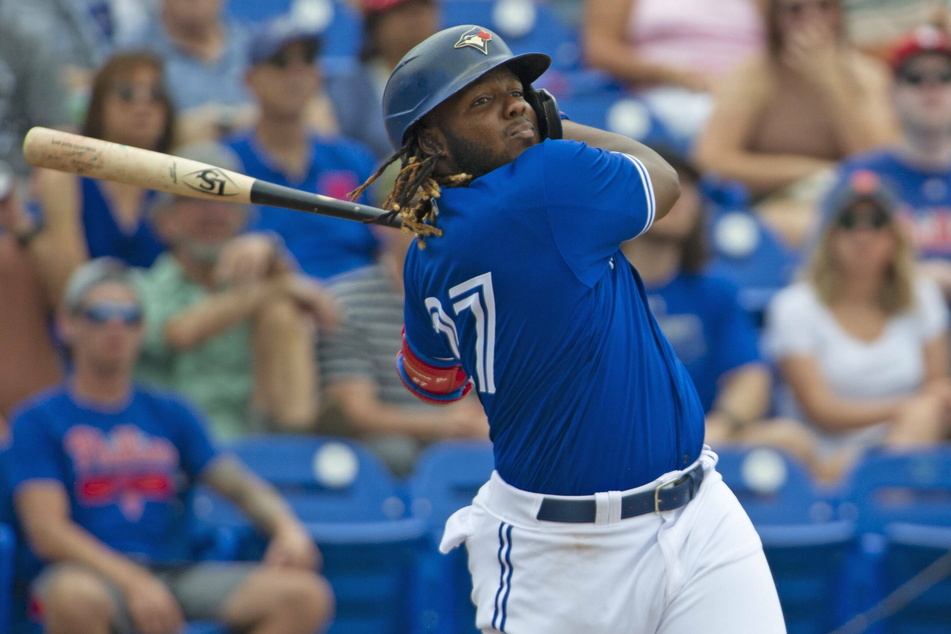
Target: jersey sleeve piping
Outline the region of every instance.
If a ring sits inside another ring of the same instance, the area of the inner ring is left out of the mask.
[[[619,153],[623,156],[630,160],[635,166],[639,174],[644,185],[647,209],[647,218],[644,227],[634,236],[635,238],[646,232],[652,225],[655,219],[656,213],[656,203],[654,191],[652,185],[646,166],[638,159],[631,155],[624,153]]]

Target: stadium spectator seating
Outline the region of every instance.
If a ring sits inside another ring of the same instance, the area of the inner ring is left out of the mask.
[[[444,556],[438,552],[438,545],[442,536],[445,522],[453,512],[470,504],[481,486],[487,481],[493,469],[493,454],[490,442],[472,440],[466,441],[440,441],[428,447],[420,456],[409,482],[409,496],[412,514],[426,522],[428,536],[426,548],[419,561],[417,576],[419,604],[416,608],[426,632],[475,633],[475,609],[470,598],[472,585],[468,570],[465,547],[461,547]]]
[[[845,562],[855,536],[854,522],[835,519],[833,506],[818,489],[808,469],[793,457],[777,450],[758,447],[754,448],[718,448],[717,452],[720,458],[717,468],[746,510],[762,540],[765,554],[773,574],[790,634],[827,634],[842,618],[838,601]]]
[[[330,634],[403,634],[414,630],[416,616],[407,606],[414,603],[412,576],[423,542],[426,527],[421,520],[407,516],[395,481],[375,454],[358,442],[314,436],[250,436],[230,446],[248,467],[277,488],[302,520],[321,550],[324,562],[323,572],[333,587],[337,602],[337,612]],[[262,555],[265,543],[231,505],[206,490],[200,490],[193,501],[200,534],[231,532],[238,537],[229,540],[235,550],[230,553],[220,551],[215,555],[251,560]]]

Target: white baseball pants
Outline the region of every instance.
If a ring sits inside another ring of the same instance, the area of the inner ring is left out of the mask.
[[[450,516],[440,548],[445,553],[465,541],[474,587],[472,597],[477,607],[477,627],[487,634],[698,634],[785,634],[786,630],[774,584],[758,535],[741,506],[715,469],[717,455],[706,447],[699,459],[705,469],[703,482],[693,501],[676,510],[616,520],[618,496],[652,489],[678,478],[683,471],[672,472],[649,484],[625,492],[595,495],[598,519],[594,523],[572,524],[536,520],[543,496],[519,490],[505,483],[495,472],[470,505]]]

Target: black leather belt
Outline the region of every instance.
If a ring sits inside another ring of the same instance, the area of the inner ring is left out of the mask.
[[[704,470],[698,462],[679,478],[659,486],[652,490],[627,495],[621,498],[621,520],[648,513],[670,511],[684,506],[694,498],[703,480]],[[536,516],[538,520],[567,523],[594,523],[596,518],[596,503],[594,499],[566,499],[545,497]]]

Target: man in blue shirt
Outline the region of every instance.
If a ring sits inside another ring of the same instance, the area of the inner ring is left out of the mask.
[[[90,261],[75,271],[66,289],[61,327],[72,354],[74,373],[68,382],[26,402],[13,418],[12,445],[9,456],[16,511],[30,547],[46,565],[32,583],[33,598],[49,634],[122,633],[175,634],[186,619],[217,619],[243,631],[311,634],[331,617],[333,600],[327,583],[313,571],[320,556],[308,535],[275,491],[231,458],[216,452],[196,411],[173,395],[146,391],[130,381],[143,336],[142,309],[126,268],[116,260],[105,258]],[[237,504],[271,540],[263,564],[191,563],[185,499],[199,480]]]
[[[408,52],[389,78],[383,104],[388,133],[403,167],[385,206],[418,236],[405,263],[405,336],[397,367],[408,388],[425,401],[450,403],[475,390],[487,413],[497,469],[472,503],[449,518],[441,546],[444,551],[466,541],[479,629],[485,632],[527,633],[731,632],[784,632],[779,604],[755,529],[714,468],[716,455],[703,447],[703,410],[688,375],[649,311],[643,284],[618,247],[665,215],[680,194],[676,172],[652,150],[626,137],[567,122],[562,125],[548,98],[530,87],[552,61],[542,53],[514,56],[494,32],[467,24],[439,32]]]
[[[244,173],[262,180],[342,199],[372,172],[375,160],[367,148],[347,138],[319,136],[309,129],[308,109],[320,84],[319,72],[315,64],[320,42],[316,33],[286,19],[278,19],[269,23],[252,39],[249,50],[250,66],[246,74],[246,82],[259,107],[259,119],[253,128],[227,140],[238,156]],[[350,221],[271,207],[261,209],[250,229],[275,232],[280,235],[305,274],[322,279],[372,263],[377,244],[367,226]]]

